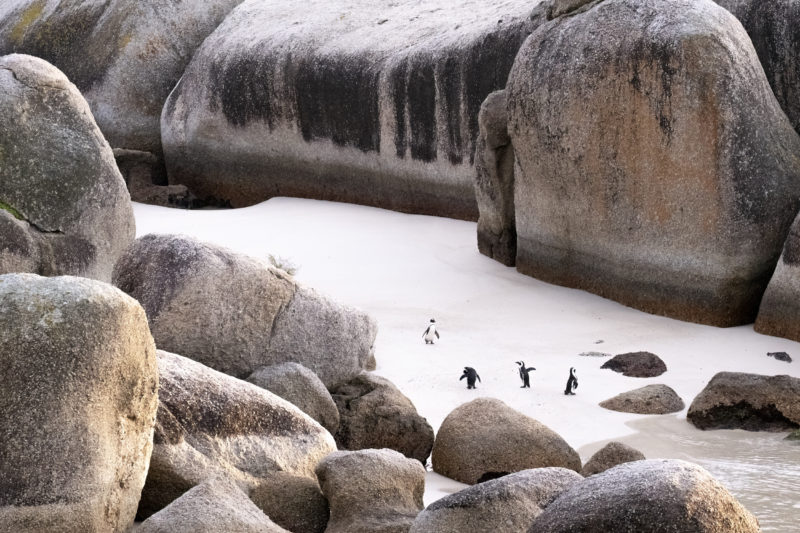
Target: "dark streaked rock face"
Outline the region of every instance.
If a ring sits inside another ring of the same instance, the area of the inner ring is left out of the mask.
[[[315,467],[321,459],[336,448],[333,439],[328,432],[294,406],[264,389],[213,370],[189,359],[159,350],[158,361],[160,379],[158,412],[154,436],[154,447],[146,484],[143,490],[139,510],[139,517],[146,517],[161,509],[193,487],[218,475],[230,478],[249,491],[277,472],[284,472],[313,479]]]
[[[770,376],[731,372],[719,372],[714,377],[693,401],[687,413],[687,419],[700,429],[743,429],[753,431],[783,431],[800,427],[800,379],[786,375]]]
[[[60,69],[75,83],[86,98],[101,130],[113,147],[140,150],[161,154],[160,117],[164,101],[179,79],[197,47],[203,40],[241,0],[116,0],[112,2],[73,0],[50,2],[46,0],[4,0],[0,6],[0,55],[13,52],[29,54],[45,59]]]
[[[706,470],[695,464],[677,460],[648,460],[623,464],[575,484],[568,488],[533,521],[527,533],[563,533],[579,531],[586,533],[720,533],[756,533],[760,531],[757,519],[748,511],[718,482]]]
[[[0,57],[0,158],[0,273],[25,271],[49,276],[73,275],[109,281],[114,263],[134,238],[135,226],[130,198],[114,161],[112,152],[93,119],[86,102],[73,84],[56,68],[40,59],[24,55],[14,54]]]
[[[108,284],[77,277],[44,278],[31,274],[9,274],[0,277],[0,408],[0,531],[22,533],[50,531],[82,533],[125,531],[132,525],[151,455],[158,383],[155,348],[142,307],[134,300]]]
[[[583,480],[580,475],[571,470],[560,468],[539,468],[513,473],[496,480],[486,481],[435,501],[418,515],[409,533],[437,533],[453,531],[469,531],[475,533],[491,533],[505,531],[525,531],[532,521],[548,505],[570,486]]]
[[[609,369],[629,377],[654,377],[659,376],[668,370],[666,365],[660,357],[652,353],[643,351],[641,352],[631,352],[617,355],[605,362],[600,368]]]
[[[421,10],[415,0],[397,2],[357,0],[339,4],[320,0],[302,3],[248,0],[234,10],[196,53],[183,78],[167,102],[162,119],[163,140],[170,182],[186,184],[197,196],[229,200],[233,206],[248,205],[273,196],[300,196],[378,206],[402,211],[472,219],[477,216],[472,179],[479,107],[489,93],[504,87],[517,50],[537,22],[530,19],[531,3],[520,0],[437,2]],[[220,140],[235,137],[235,144]]]
[[[751,323],[797,209],[800,186],[800,139],[775,99],[747,34],[730,13],[708,0],[608,0],[586,4],[537,28],[519,52],[507,84],[510,135],[518,163],[514,175],[518,270],[552,283],[584,289],[645,311],[691,321],[723,326]],[[598,41],[597,35],[613,35],[617,38]]]

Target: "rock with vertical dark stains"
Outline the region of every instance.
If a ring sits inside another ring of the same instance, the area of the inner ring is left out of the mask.
[[[314,479],[314,470],[321,459],[336,449],[332,436],[317,423],[290,403],[259,387],[213,370],[187,358],[158,350],[160,385],[158,395],[159,405],[155,428],[153,453],[137,516],[144,518],[160,510],[194,486],[218,476],[233,480],[246,492],[256,489],[262,482],[267,483],[272,475],[282,472]]]
[[[767,288],[761,301],[757,318],[755,324],[755,331],[764,334],[787,338],[796,341],[800,340],[800,214],[793,224],[784,244],[783,251]]]
[[[68,533],[96,533],[127,530],[132,526],[152,451],[154,422],[158,403],[158,375],[155,346],[148,329],[146,316],[139,303],[106,283],[75,277],[44,278],[33,274],[0,275],[0,392],[0,531],[22,533],[53,531]]]
[[[247,381],[267,390],[293,404],[326,428],[331,434],[335,434],[339,426],[340,415],[336,404],[324,384],[315,373],[300,364],[293,361],[259,368],[248,377]]]
[[[473,185],[475,143],[478,136],[478,111],[488,93],[503,88],[518,48],[538,22],[530,19],[531,2],[520,0],[464,0],[459,2],[433,1],[420,10],[418,0],[332,2],[321,0],[297,3],[274,0],[247,0],[235,9],[199,49],[163,110],[162,135],[170,182],[186,184],[195,195],[229,200],[234,207],[248,205],[275,196],[297,196],[358,203],[408,212],[472,219],[477,216]]]
[[[771,0],[767,2],[760,0],[715,0],[716,3],[730,11],[742,24],[750,37],[774,93],[777,99],[796,131],[800,132],[800,62],[800,3],[794,0]]]
[[[114,269],[114,284],[141,302],[147,313],[153,335],[159,348],[182,354],[217,370],[243,379],[262,366],[287,362],[298,362],[313,371],[327,387],[333,387],[359,374],[369,364],[378,327],[369,316],[360,311],[340,304],[296,283],[285,272],[268,266],[263,262],[218,246],[206,244],[186,236],[150,234],[137,239],[121,258]]]
[[[566,533],[579,531],[585,533],[757,533],[761,531],[757,519],[735,499],[732,494],[700,466],[680,460],[647,460],[623,464],[572,485],[550,504],[531,524],[528,533]]]
[[[554,500],[570,486],[583,480],[582,476],[571,470],[560,468],[540,468],[526,470],[481,483],[437,500],[418,515],[409,533],[431,533],[454,532],[487,533],[525,531],[536,517]]]
[[[800,378],[784,375],[770,376],[732,372],[721,372],[716,374],[701,392],[694,399],[688,410],[687,419],[699,429],[742,429],[752,431],[784,431],[800,427]]]
[[[193,488],[178,498],[165,508],[147,519],[135,530],[139,533],[290,533],[278,525],[262,512],[234,482],[222,477],[207,481]]]
[[[18,52],[43,58],[62,70],[78,87],[84,95],[101,130],[112,147],[152,152],[161,160],[160,117],[165,100],[180,78],[195,50],[207,36],[241,0],[129,0],[99,1],[69,0],[3,0],[0,4],[0,54]]]
[[[378,450],[371,449],[356,451],[339,451],[332,453],[321,461],[317,469],[317,474],[323,493],[330,503],[330,519],[325,533],[407,533],[419,512],[423,509],[423,497],[425,481],[425,470],[419,461],[408,459],[396,451],[384,449]]]
[[[437,433],[432,454],[432,464],[435,472],[463,483],[472,484],[527,469],[549,467],[563,467],[579,472],[581,468],[580,458],[576,451],[556,433],[543,424],[511,408],[500,400],[489,398],[479,398],[458,407],[448,414]]]
[[[434,432],[427,420],[419,415],[413,403],[389,380],[371,373],[365,372],[332,390],[332,396],[339,411],[340,419],[339,430],[334,434],[339,449],[354,450],[369,448],[388,448],[402,453],[407,457],[418,460],[425,465],[434,443]]]
[[[0,57],[0,138],[0,273],[29,272],[49,276],[72,275],[110,281],[113,266],[123,251],[134,239],[135,225],[130,198],[109,146],[99,130],[85,101],[74,85],[57,69],[43,60],[25,55],[14,54]]]
[[[507,100],[505,91],[497,91],[490,94],[482,104],[479,114],[479,136],[477,142],[475,156],[475,192],[479,213],[477,231],[479,252],[508,266],[514,266],[516,255],[516,236],[514,202],[514,152],[507,129]]]
[[[800,139],[776,101],[748,35],[731,14],[709,0],[608,0],[586,3],[538,27],[521,49],[508,80],[509,131],[517,160],[514,176],[518,271],[552,283],[584,289],[644,311],[706,324],[729,326],[752,322],[800,201]]]

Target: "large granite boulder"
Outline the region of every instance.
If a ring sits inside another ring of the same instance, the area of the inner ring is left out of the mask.
[[[652,384],[640,388],[622,393],[603,401],[598,405],[610,410],[629,413],[644,414],[667,414],[682,411],[685,407],[684,402],[672,388],[663,384]]]
[[[629,377],[657,377],[667,371],[666,365],[660,357],[652,353],[643,351],[619,354],[606,361],[601,367],[601,369],[609,369]]]
[[[593,455],[582,468],[581,475],[588,477],[605,471],[620,464],[647,459],[642,452],[621,442],[611,441]]]
[[[574,484],[583,480],[582,476],[571,470],[560,468],[538,468],[510,474],[501,478],[481,483],[435,501],[418,515],[409,533],[432,533],[455,532],[488,533],[526,531],[536,516],[565,490]]]
[[[339,426],[340,415],[336,404],[324,384],[315,373],[298,363],[288,362],[259,368],[248,377],[247,381],[267,390],[295,405],[328,430],[331,434],[335,434]]]
[[[365,372],[332,390],[332,395],[340,414],[340,425],[335,437],[339,449],[354,450],[369,448],[386,448],[398,451],[407,457],[417,459],[424,465],[433,447],[434,439],[434,432],[427,420],[418,414],[412,402],[395,386],[388,379]]]
[[[585,533],[758,533],[760,529],[757,519],[748,511],[718,482],[700,466],[680,460],[648,460],[623,464],[575,484],[568,488],[533,521],[527,533],[563,533],[579,531]]]
[[[477,216],[473,187],[473,163],[480,105],[491,91],[503,88],[516,53],[536,22],[530,19],[531,2],[524,0],[430,0],[422,10],[418,0],[358,0],[345,3],[316,0],[289,2],[274,0],[247,0],[234,10],[197,51],[180,82],[167,101],[162,118],[162,136],[170,182],[186,184],[198,196],[229,200],[234,207],[252,204],[274,196],[299,196],[364,204],[410,212],[473,219]]]
[[[160,115],[166,98],[180,78],[195,50],[205,38],[241,0],[118,0],[110,1],[56,0],[3,0],[0,4],[0,53],[21,52],[43,58],[57,66],[75,83],[86,98],[101,130],[113,147],[141,150],[161,154]]]
[[[520,50],[507,83],[510,134],[518,163],[514,176],[518,270],[549,282],[583,289],[645,311],[721,327],[752,322],[797,208],[800,189],[800,139],[775,99],[747,34],[731,14],[709,0],[607,0],[600,2],[565,2],[567,12],[538,27]]]
[[[701,392],[695,398],[689,408],[686,418],[699,429],[743,429],[753,431],[784,431],[800,427],[800,379],[786,375],[770,376],[731,372],[721,372],[716,374]]]
[[[755,331],[764,334],[788,338],[800,342],[800,214],[793,223],[784,245],[783,250],[775,270],[761,301],[757,318],[755,324]]]
[[[408,459],[396,451],[383,449],[382,450],[338,451],[327,456],[318,466],[317,475],[323,492],[330,504],[330,520],[324,533],[407,533],[416,516],[423,508],[423,498],[426,471],[419,461]]]
[[[0,275],[0,465],[0,531],[19,533],[53,531],[68,533],[95,533],[126,530],[132,525],[150,460],[157,405],[158,377],[155,348],[142,307],[134,300],[106,283],[72,277],[44,278],[31,274]]]
[[[139,508],[139,517],[144,518],[161,509],[193,487],[216,476],[224,476],[234,481],[248,493],[277,472],[284,472],[313,479],[316,466],[323,457],[336,449],[332,436],[314,421],[291,404],[263,389],[213,370],[187,358],[158,350],[158,365],[160,384],[158,394],[159,404],[155,430],[153,452]]]
[[[251,490],[249,494],[251,501],[277,524],[293,533],[324,533],[329,517],[329,508],[327,500],[322,493],[317,480],[282,472],[277,472],[260,481],[258,485]]]
[[[275,523],[257,507],[233,481],[223,478],[218,478],[207,481],[191,489],[162,510],[147,519],[136,529],[137,533],[290,533]]]
[[[146,311],[156,343],[162,349],[182,354],[219,371],[244,379],[261,366],[292,361],[300,363],[313,371],[330,388],[355,377],[367,366],[372,355],[377,326],[371,318],[358,310],[343,306],[295,282],[283,272],[253,258],[183,236],[169,235],[147,235],[136,240],[120,259],[114,270],[114,284],[141,302]]]
[[[508,266],[513,266],[516,258],[516,234],[514,200],[514,151],[507,129],[507,96],[504,90],[490,93],[482,105],[478,116],[479,132],[475,154],[475,193],[479,214],[477,229],[478,248],[481,253]]]
[[[122,252],[135,238],[135,226],[130,198],[113,158],[112,151],[100,132],[85,101],[74,85],[58,70],[41,59],[14,53],[0,58],[0,140],[0,273],[29,272],[50,276],[68,274],[110,281],[113,266]]]
[[[432,454],[432,467],[437,473],[464,483],[473,484],[506,474],[528,469],[547,467],[564,467],[578,472],[581,468],[580,456],[560,436],[543,424],[509,407],[500,400],[489,398],[478,398],[455,409],[446,417],[437,433]]]
[[[800,132],[800,70],[797,66],[800,59],[800,4],[795,0],[715,0],[715,2],[728,10],[740,20],[752,41],[771,87],[778,101],[790,120],[796,131]]]

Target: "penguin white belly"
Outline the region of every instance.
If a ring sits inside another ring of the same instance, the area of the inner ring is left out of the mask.
[[[428,329],[426,335],[425,333],[424,340],[427,342],[433,342],[435,338],[436,334],[436,330],[435,326],[431,325]]]

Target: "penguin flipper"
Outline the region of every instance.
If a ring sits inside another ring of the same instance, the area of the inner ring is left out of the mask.
[[[437,339],[441,337],[440,336],[438,332],[439,331],[436,331],[434,332]]]
[[[477,381],[481,381],[480,377],[476,372],[476,378],[479,380]]]
[[[459,380],[463,380],[466,376],[467,378],[466,374],[462,374],[460,378],[459,379]]]
[[[530,367],[525,370],[527,371],[536,370],[536,368],[534,367]]]

